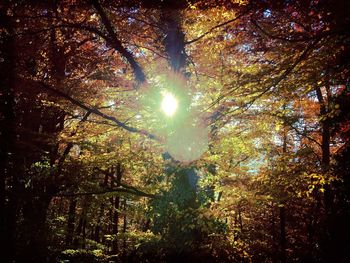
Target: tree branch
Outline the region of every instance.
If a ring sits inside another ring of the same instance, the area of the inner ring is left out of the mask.
[[[154,135],[146,131],[142,130],[129,126],[115,118],[116,117],[110,116],[108,115],[95,108],[87,106],[82,102],[78,100],[73,98],[67,94],[52,87],[44,82],[39,81],[36,83],[39,83],[42,88],[47,90],[67,100],[81,108],[85,110],[101,117],[115,123],[118,126],[128,131],[133,133],[137,133],[145,135],[149,138],[152,139],[156,139],[158,138]]]
[[[139,190],[136,191],[128,189],[122,188],[116,188],[114,189],[105,189],[98,191],[83,192],[69,193],[62,193],[54,195],[54,196],[59,197],[71,197],[80,196],[97,195],[101,195],[109,193],[117,193],[119,192],[126,193],[142,197],[153,198],[158,198],[159,196],[152,194],[146,193]]]
[[[337,30],[327,31],[323,31],[317,34],[318,35],[308,36],[310,37],[305,36],[297,38],[279,36],[267,31],[258,24],[258,22],[253,19],[251,19],[252,24],[260,31],[265,35],[272,39],[295,43],[298,42],[302,42],[311,41],[317,39],[319,40],[325,37],[334,35],[343,34],[349,34],[348,30],[345,30],[341,28]]]
[[[285,116],[281,116],[278,114],[271,113],[269,112],[264,113],[266,114],[275,117],[276,117],[284,121],[284,123],[288,125],[291,128],[299,135],[313,142],[320,147],[321,147],[321,145],[318,141],[311,137],[306,134],[304,133],[306,132],[301,132],[298,128],[293,125],[293,123],[285,118]]]
[[[108,41],[108,44],[118,51],[128,62],[132,68],[134,72],[136,80],[141,83],[145,81],[146,79],[145,75],[141,67],[138,63],[134,58],[131,52],[130,52],[123,46],[121,41],[118,39],[115,31],[107,15],[100,4],[98,0],[89,0],[99,15],[103,24],[105,28],[108,33],[110,41]]]
[[[291,38],[278,36],[271,33],[262,28],[254,19],[251,19],[252,24],[265,35],[272,39],[283,40],[281,41],[292,42],[303,42],[311,40],[310,38],[305,38],[307,37],[296,39],[298,38]]]
[[[191,44],[201,39],[207,35],[214,31],[214,30],[231,23],[237,20],[246,14],[250,11],[250,8],[248,8],[248,9],[240,14],[234,18],[232,19],[219,24],[213,27],[206,32],[199,36],[193,39],[186,42],[185,41],[185,45]]]
[[[110,42],[110,39],[102,32],[96,28],[89,26],[79,24],[71,23],[65,23],[63,24],[50,26],[50,27],[40,29],[35,31],[27,30],[20,32],[19,32],[14,35],[23,35],[28,34],[32,35],[44,33],[53,29],[60,28],[69,28],[81,30],[97,35],[103,39],[107,42]]]
[[[320,40],[320,38],[316,39],[307,45],[307,46],[301,54],[294,62],[291,66],[286,69],[281,75],[274,80],[273,80],[271,85],[270,85],[257,95],[251,99],[251,100],[240,107],[239,108],[232,111],[231,112],[235,111],[239,109],[245,108],[245,110],[247,110],[261,97],[268,92],[273,88],[280,84],[295,68],[296,66],[304,60],[307,59],[308,54],[312,49]]]
[[[73,148],[74,144],[71,142],[69,142],[66,146],[64,150],[62,155],[61,156],[58,160],[57,169],[57,174],[58,176],[61,172],[62,171],[62,167],[71,149]],[[87,111],[86,113],[80,121],[78,125],[79,126],[80,125],[87,120],[91,113],[91,111]],[[77,129],[70,134],[71,137],[75,135],[78,131],[78,126],[77,128]]]

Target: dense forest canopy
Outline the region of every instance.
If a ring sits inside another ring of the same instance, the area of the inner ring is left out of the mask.
[[[125,1],[83,0],[17,1],[5,0],[0,3],[0,203],[2,262],[348,262],[350,258],[350,123],[350,2],[346,0],[224,0],[220,1],[170,0],[153,1],[139,0]]]

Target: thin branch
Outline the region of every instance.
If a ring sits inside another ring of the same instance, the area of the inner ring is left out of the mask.
[[[281,41],[292,42],[303,42],[308,41],[311,39],[306,37],[298,39],[296,37],[295,39],[293,38],[283,37],[275,35],[262,28],[253,18],[251,21],[253,25],[265,35],[272,39],[283,40]]]
[[[87,38],[83,40],[78,43],[77,44],[74,49],[72,49],[65,55],[68,57],[70,57],[73,53],[74,52],[79,48],[85,44],[89,42],[91,42],[97,39],[96,37],[91,37],[93,38]]]
[[[302,53],[294,62],[291,66],[284,71],[283,74],[274,81],[273,81],[272,85],[271,85],[254,98],[253,102],[269,91],[274,87],[275,87],[287,77],[294,69],[298,64],[307,58],[308,54],[312,49],[319,41],[321,39],[317,39],[309,43],[309,44]]]
[[[231,23],[237,20],[248,13],[250,11],[249,7],[248,9],[240,14],[234,18],[219,24],[213,27],[206,32],[199,36],[193,39],[186,42],[185,41],[185,45],[191,44],[201,39],[215,30],[221,27]]]
[[[280,84],[295,68],[298,64],[307,59],[309,53],[313,48],[320,40],[320,38],[319,38],[312,41],[309,44],[301,54],[294,62],[291,66],[286,69],[279,77],[274,80],[273,81],[271,85],[270,85],[257,95],[254,97],[249,101],[241,106],[240,107],[226,113],[231,113],[241,109],[244,111],[248,110],[256,101],[273,88]]]
[[[167,59],[167,57],[158,52],[151,48],[144,46],[138,45],[140,44],[133,43],[131,44],[129,43],[130,46],[134,46],[138,48],[143,48],[148,50],[162,58]]]
[[[287,125],[294,130],[297,134],[313,142],[320,147],[321,147],[321,145],[318,141],[302,132],[296,127],[294,126],[292,122],[287,120],[284,116],[279,116],[281,115],[277,114],[266,112],[265,114],[275,117],[276,117],[284,121],[285,124],[289,124]]]
[[[155,28],[162,29],[160,26],[155,23],[149,22],[139,18],[135,16],[130,15],[128,14],[129,17],[135,20],[143,23],[151,27]]]
[[[296,43],[297,42],[303,42],[315,40],[319,40],[325,37],[334,35],[349,34],[348,30],[343,29],[341,28],[338,30],[327,31],[323,31],[316,35],[307,37],[308,36],[305,36],[298,38],[285,37],[276,35],[268,31],[258,24],[258,22],[253,19],[251,19],[252,24],[260,31],[265,35],[272,39],[280,40],[288,42]]]
[[[247,156],[243,157],[241,160],[237,161],[232,167],[232,164],[230,164],[230,169],[232,169],[238,167],[242,162],[246,161],[249,157],[250,156]]]
[[[131,194],[137,196],[151,198],[158,198],[159,196],[152,194],[146,193],[139,190],[135,191],[133,190],[122,188],[115,188],[113,189],[105,189],[98,191],[83,192],[69,193],[60,193],[53,196],[58,197],[72,197],[79,196],[98,195],[102,195],[110,193],[126,193]]]

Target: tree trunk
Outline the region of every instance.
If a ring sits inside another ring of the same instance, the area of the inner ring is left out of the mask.
[[[79,247],[84,248],[85,246],[85,239],[86,235],[85,232],[86,222],[87,218],[86,217],[88,206],[88,202],[89,202],[88,198],[90,197],[86,196],[83,201],[82,210],[80,216],[78,225],[75,232],[76,232],[76,235],[74,239],[74,247]],[[81,241],[80,239],[81,237]]]
[[[66,246],[68,247],[72,245],[73,237],[75,226],[75,219],[76,211],[77,199],[74,197],[73,196],[70,200],[68,215],[67,225],[66,242]]]
[[[100,210],[98,218],[95,229],[94,235],[94,239],[96,242],[100,242],[100,237],[101,225],[101,221],[104,214],[105,206],[104,202],[102,202],[100,206]],[[103,183],[103,187],[107,187],[108,186],[109,174],[107,173],[106,172]]]
[[[285,212],[285,208],[284,206],[280,206],[279,210],[280,218],[280,241],[281,255],[280,260],[281,258],[281,263],[285,263],[286,261],[286,221]]]
[[[126,238],[127,222],[126,209],[127,205],[126,198],[124,198],[123,203],[123,213],[124,211],[123,220],[123,259],[127,258],[126,257]]]
[[[118,230],[119,222],[119,215],[120,201],[120,197],[121,196],[117,195],[114,200],[114,204],[113,223],[112,232],[115,237],[113,240],[112,245],[112,254],[117,254],[118,252],[118,234],[119,228]],[[122,172],[121,165],[119,162],[116,167],[115,175],[111,183],[111,187],[113,188],[114,186],[119,187],[121,182],[122,176]]]
[[[286,256],[286,241],[287,243],[286,236],[286,222],[285,207],[285,203],[286,203],[284,194],[283,192],[280,198],[281,198],[279,209],[280,223],[280,259],[281,263],[285,263],[287,259]],[[287,130],[288,129],[284,128],[283,141],[283,156],[285,157],[287,153]],[[287,170],[285,164],[284,167],[284,173],[287,173]]]
[[[185,43],[185,36],[182,31],[181,24],[181,14],[178,10],[164,9],[162,11],[162,22],[164,22],[165,33],[165,37],[163,41],[164,46],[166,52],[168,56],[169,63],[174,72],[180,72],[185,69],[186,64]]]
[[[238,212],[238,222],[240,227],[240,231],[242,234],[243,230],[243,224],[242,217],[241,212],[242,214],[241,209],[241,207],[239,207]]]
[[[318,86],[316,89],[317,98],[320,106],[320,116],[322,117],[321,124],[321,130],[322,140],[321,144],[322,154],[321,165],[322,171],[325,175],[329,172],[330,166],[330,126],[331,124],[327,114],[329,111],[329,104],[331,99],[331,95],[329,91],[330,87],[329,86],[328,73],[326,73],[326,89],[328,98],[327,104],[324,98],[321,90]],[[324,197],[325,219],[325,233],[324,254],[327,261],[332,261],[337,255],[337,244],[338,243],[334,242],[333,230],[335,226],[332,218],[334,217],[333,204],[333,194],[330,185],[326,184],[324,187]]]
[[[330,122],[327,116],[326,116],[328,111],[327,106],[322,94],[321,90],[318,86],[316,89],[317,98],[319,102],[320,106],[320,116],[323,117],[322,122],[321,120],[322,140],[321,144],[322,154],[322,158],[321,163],[323,173],[327,173],[329,169],[330,163]],[[324,196],[325,206],[326,212],[330,212],[332,200],[330,191],[329,186],[326,192],[325,190]]]
[[[15,248],[15,233],[17,218],[17,209],[18,199],[16,189],[17,180],[13,169],[16,165],[14,163],[14,145],[16,136],[14,131],[15,125],[14,101],[15,71],[16,67],[15,60],[15,41],[11,18],[8,14],[8,6],[4,3],[0,11],[0,16],[2,21],[2,25],[5,30],[1,31],[0,40],[0,50],[3,60],[0,64],[0,152],[0,216],[1,246],[4,252],[2,255],[4,262],[10,261],[14,258]],[[6,183],[12,184],[12,186],[7,188]],[[6,193],[6,189],[11,189],[9,194]]]
[[[272,262],[276,262],[277,257],[275,256],[278,255],[278,250],[277,243],[276,238],[277,240],[276,233],[276,223],[275,212],[275,208],[273,204],[272,205],[272,213],[271,224],[272,242],[272,254],[271,259],[272,257]]]
[[[17,260],[20,262],[46,262],[47,252],[47,247],[48,230],[46,222],[47,212],[51,199],[51,197],[47,197],[43,198],[39,198],[35,199],[33,198],[25,202],[23,206],[23,231],[22,235],[23,242],[27,244],[24,249],[20,251]]]
[[[104,211],[104,204],[103,202],[100,206],[100,210],[99,214],[95,228],[95,229],[94,233],[93,238],[96,242],[100,242],[101,223],[101,218],[103,217]]]
[[[86,215],[85,215],[82,222],[82,241],[81,248],[84,249],[86,248],[86,229],[87,219]]]

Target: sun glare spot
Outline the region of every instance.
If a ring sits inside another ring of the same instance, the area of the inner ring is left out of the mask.
[[[178,102],[176,98],[170,93],[165,93],[163,97],[162,103],[161,104],[161,108],[164,113],[168,116],[173,116],[176,111],[178,106]]]

